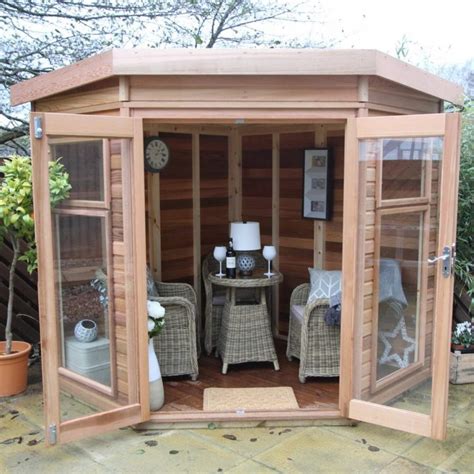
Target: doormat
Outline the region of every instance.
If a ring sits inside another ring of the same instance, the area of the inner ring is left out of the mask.
[[[204,390],[203,403],[203,410],[215,412],[228,411],[265,411],[298,409],[299,407],[292,387],[269,387],[267,388],[207,388]]]

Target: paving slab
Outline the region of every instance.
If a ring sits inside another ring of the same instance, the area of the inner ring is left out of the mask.
[[[396,455],[383,450],[375,446],[358,442],[336,434],[325,428],[309,428],[255,457],[254,460],[285,473],[304,472],[375,472],[380,470],[396,459]]]
[[[251,428],[203,430],[194,430],[193,434],[202,438],[208,442],[222,446],[247,458],[253,458],[258,454],[267,450],[272,447],[281,443],[285,443],[288,439],[297,434],[305,431],[306,428],[284,427],[274,428]]]

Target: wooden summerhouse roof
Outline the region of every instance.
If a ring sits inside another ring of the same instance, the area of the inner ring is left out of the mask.
[[[184,76],[213,76],[218,75],[241,76],[377,76],[440,99],[461,105],[463,98],[462,87],[376,50],[264,49],[113,49],[84,60],[15,85],[11,89],[11,104],[15,105],[30,102],[113,77],[141,75]]]

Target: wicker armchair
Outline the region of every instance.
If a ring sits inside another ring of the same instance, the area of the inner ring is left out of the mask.
[[[324,320],[325,313],[329,306],[329,299],[318,299],[307,305],[310,286],[306,282],[293,290],[290,301],[290,321],[287,348],[287,358],[291,361],[293,356],[300,360],[299,379],[301,383],[305,383],[306,377],[335,377],[339,375],[340,353],[340,326],[328,326]]]
[[[212,252],[204,258],[202,265],[202,278],[204,285],[206,301],[205,302],[205,327],[204,346],[207,354],[211,354],[213,350],[217,345],[221,327],[223,310],[225,302],[225,290],[217,287],[213,287],[208,278],[209,273],[215,273],[219,271],[219,264],[214,258]],[[257,300],[255,289],[243,289],[239,291],[238,300],[242,301]],[[267,264],[265,260],[260,252],[245,252],[251,255],[256,259],[256,269],[265,269]],[[225,260],[222,266],[223,271],[225,271]]]
[[[202,276],[205,292],[205,324],[204,347],[207,354],[210,355],[213,350],[217,345],[220,330],[225,299],[225,289],[218,289],[212,285],[208,278],[209,273],[214,273],[219,271],[219,263],[214,259],[211,253],[204,258],[202,265]],[[225,269],[225,262],[223,262],[223,272]]]
[[[161,333],[154,338],[154,346],[159,362],[162,375],[169,376],[190,375],[193,381],[197,379],[199,372],[198,367],[199,337],[199,316],[196,296],[194,290],[190,285],[182,283],[157,283],[156,286],[159,297],[148,296],[149,300],[158,301],[166,310],[164,327]]]

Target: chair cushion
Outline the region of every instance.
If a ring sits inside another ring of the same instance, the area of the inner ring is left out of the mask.
[[[217,295],[213,296],[212,300],[212,304],[215,306],[225,306],[226,296],[225,294],[220,294],[222,295]]]
[[[291,317],[295,318],[301,322],[303,324],[304,316],[305,305],[292,305],[291,308]]]
[[[311,287],[309,292],[308,301],[313,301],[314,299],[329,298],[341,291],[342,285],[342,271],[329,271],[312,268],[308,268],[310,276],[310,283]]]

